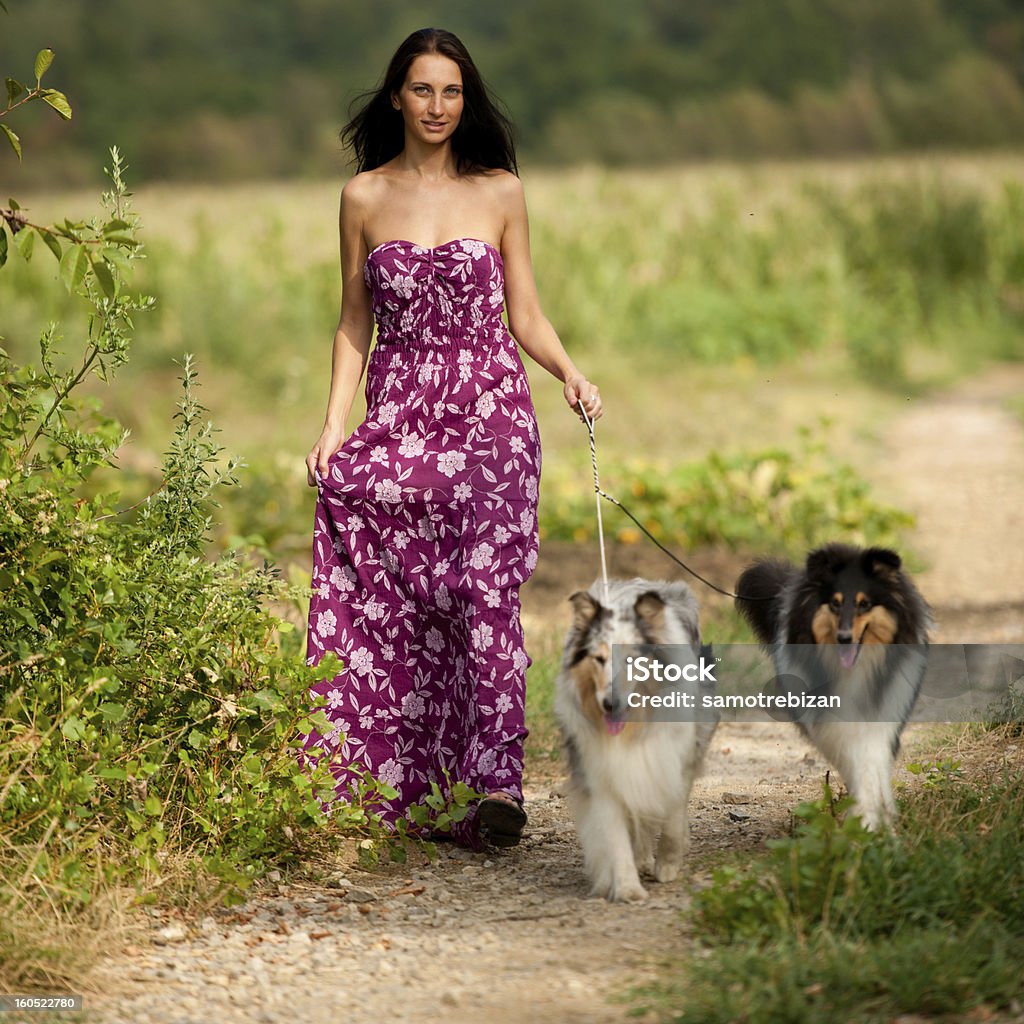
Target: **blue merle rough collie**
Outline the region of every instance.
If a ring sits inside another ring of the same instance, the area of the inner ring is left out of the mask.
[[[628,696],[621,681],[613,678],[612,647],[616,644],[684,645],[681,657],[710,657],[710,649],[701,647],[697,603],[685,583],[638,579],[610,581],[606,603],[599,583],[570,595],[575,615],[568,633],[556,688],[555,709],[569,761],[570,777],[567,798],[583,851],[584,864],[592,894],[613,901],[639,901],[647,898],[640,873],[664,883],[676,878],[689,845],[688,803],[692,784],[699,771],[717,722],[651,720],[649,716],[633,711],[624,719]]]
[[[785,689],[795,679],[809,691],[840,696],[841,712],[804,712],[795,723],[839,773],[865,825],[873,830],[891,824],[895,816],[892,773],[903,730],[915,704],[924,674],[928,632],[933,624],[928,606],[903,568],[898,554],[886,548],[831,543],[810,552],[802,568],[774,559],[760,560],[746,569],[738,579],[736,605],[773,658],[777,684]]]

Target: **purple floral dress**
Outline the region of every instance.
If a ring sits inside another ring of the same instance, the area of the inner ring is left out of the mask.
[[[507,790],[521,799],[526,669],[532,662],[524,647],[518,590],[535,568],[538,553],[537,506],[541,454],[536,418],[519,349],[503,323],[504,287],[501,253],[486,242],[462,237],[430,249],[400,239],[386,242],[370,252],[364,270],[377,326],[377,340],[367,366],[367,417],[330,459],[328,478],[319,478],[313,537],[312,589],[307,637],[307,662],[314,665],[330,649],[346,663],[342,674],[313,688],[327,696],[332,732],[307,736],[302,757],[313,760],[330,752],[341,798],[351,777],[350,762],[366,768],[399,791],[398,798],[381,806],[385,821],[392,823],[428,793],[433,780],[447,793],[445,773],[479,790]],[[472,815],[457,827],[455,839],[473,847],[479,843]]]

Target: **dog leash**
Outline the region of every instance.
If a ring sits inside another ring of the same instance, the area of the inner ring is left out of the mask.
[[[653,536],[647,528],[618,500],[601,489],[599,480],[594,427],[594,421],[588,416],[581,399],[578,404],[588,430],[593,473],[601,560],[603,589],[605,604],[608,605],[608,587],[607,566],[601,509],[601,497],[605,498],[623,511],[658,548],[683,569],[712,589],[725,596],[748,601],[771,600],[765,597],[744,597],[722,588],[703,577],[680,559]]]
[[[603,530],[601,496],[605,493],[600,489],[596,456],[595,439],[593,422],[584,409],[582,399],[578,403],[584,417],[588,430],[593,472],[601,564],[604,607],[610,607],[606,554]]]

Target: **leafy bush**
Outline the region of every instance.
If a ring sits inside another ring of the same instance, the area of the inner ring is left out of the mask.
[[[163,461],[161,485],[141,503],[119,511],[116,490],[86,488],[101,468],[113,467],[126,433],[91,400],[80,399],[76,391],[90,373],[108,379],[127,358],[133,315],[151,306],[150,297],[128,295],[122,274],[141,254],[119,153],[113,149],[107,220],[45,228],[19,221],[18,232],[35,232],[59,258],[64,285],[91,307],[88,338],[73,370],[57,369],[60,338],[53,323],[40,336],[40,367],[16,364],[0,349],[0,779],[0,827],[7,880],[0,897],[9,911],[38,894],[58,902],[87,903],[99,882],[129,882],[146,891],[173,852],[193,858],[219,879],[226,899],[234,901],[271,859],[294,858],[303,848],[302,827],[325,822],[324,807],[335,795],[329,758],[310,771],[298,758],[301,737],[327,720],[310,700],[309,687],[341,668],[332,655],[313,668],[304,663],[301,634],[266,608],[267,601],[297,599],[268,563],[257,566],[236,548],[211,561],[204,552],[217,490],[236,483],[237,458],[218,468],[219,446],[195,396],[196,376],[191,357],[185,356],[176,431]],[[380,832],[369,804],[382,793],[376,781],[365,776],[349,803],[332,804],[335,827],[375,838]],[[18,251],[28,260],[32,249],[18,236]]]

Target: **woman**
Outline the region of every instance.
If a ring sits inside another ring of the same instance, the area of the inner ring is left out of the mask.
[[[390,62],[383,84],[341,134],[355,149],[359,171],[342,190],[340,217],[343,300],[333,350],[332,379],[324,430],[307,457],[308,483],[318,486],[307,660],[315,665],[328,649],[342,657],[346,670],[313,691],[326,693],[333,732],[308,736],[304,754],[313,760],[326,750],[337,765],[355,763],[395,788],[399,797],[380,806],[384,820],[392,823],[439,784],[445,794],[457,779],[488,795],[452,831],[456,841],[477,848],[483,837],[500,846],[517,844],[526,819],[522,804],[525,674],[531,660],[524,650],[518,591],[536,566],[540,443],[527,378],[515,343],[562,382],[567,405],[596,419],[603,414],[598,389],[578,371],[540,308],[530,258],[526,209],[508,122],[497,112],[464,45],[448,31],[424,28],[407,37]],[[367,419],[346,440],[344,428],[367,358],[375,319],[378,338],[366,372]],[[346,768],[339,776],[339,795],[358,774]],[[500,317],[506,302],[511,335]]]

